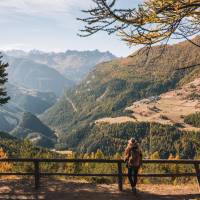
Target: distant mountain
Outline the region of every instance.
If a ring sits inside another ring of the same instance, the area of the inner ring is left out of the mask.
[[[40,114],[50,107],[55,103],[57,99],[56,95],[52,92],[40,92],[36,90],[32,90],[22,87],[18,87],[14,85],[10,84],[8,84],[7,87],[8,94],[11,98],[11,99],[8,105],[11,103],[12,103],[18,106],[21,110],[35,114]]]
[[[77,81],[83,78],[97,63],[115,58],[110,52],[89,51],[80,52],[78,51],[67,51],[64,53],[47,53],[35,50],[29,52],[25,52],[20,50],[13,50],[11,51],[3,52],[4,60],[9,63],[7,91],[11,99],[9,103],[0,108],[0,131],[4,131],[9,132],[18,127],[19,133],[24,131],[19,129],[24,112],[29,112],[35,115],[39,115],[52,106],[56,102],[58,97],[67,89],[71,88],[74,84],[70,79]],[[27,137],[35,138],[37,134],[32,132]],[[44,135],[40,138],[45,139]],[[67,75],[69,79],[66,79]]]
[[[57,96],[61,95],[65,88],[69,88],[73,86],[73,82],[67,79],[57,71],[54,69],[44,64],[41,64],[25,58],[18,58],[5,55],[4,58],[9,64],[8,71],[8,75],[9,83],[22,87],[23,87],[36,90],[43,92],[54,92]]]
[[[49,126],[59,130],[60,134],[58,147],[63,147],[75,150],[86,151],[94,151],[99,148],[110,154],[109,149],[112,149],[112,153],[117,151],[119,145],[121,149],[124,149],[123,142],[132,136],[139,138],[144,127],[145,130],[143,136],[144,146],[148,139],[149,123],[143,124],[143,122],[134,122],[130,129],[128,125],[121,128],[124,130],[118,129],[118,124],[110,125],[95,124],[96,120],[108,117],[116,117],[126,115],[132,115],[124,110],[137,101],[164,93],[177,88],[182,84],[192,80],[200,75],[200,68],[194,68],[187,70],[175,70],[185,66],[199,64],[200,52],[198,48],[188,42],[181,43],[167,46],[164,54],[159,57],[162,51],[160,46],[153,47],[147,60],[144,53],[138,52],[126,58],[117,59],[112,61],[99,64],[77,87],[67,90],[65,94],[58,102],[41,116],[41,120]],[[177,133],[180,140],[183,134],[187,134],[177,130],[176,124],[171,126],[169,125],[164,126],[158,124],[159,130],[164,134],[161,130],[170,131],[169,141],[173,141],[174,134]],[[165,140],[167,135],[163,136],[160,141]],[[199,137],[197,133],[193,139],[195,140]],[[173,154],[176,150],[173,147]],[[161,143],[159,143],[159,148],[161,148]],[[112,132],[111,137],[108,133]],[[157,140],[155,137],[155,145]],[[158,131],[155,127],[155,132]],[[167,155],[172,151],[170,150]],[[108,146],[112,144],[112,147]]]
[[[9,132],[15,128],[19,122],[20,119],[23,111],[21,110],[16,106],[12,104],[10,104],[6,106],[0,108],[0,131]]]
[[[7,54],[5,55],[9,56],[17,58],[24,57],[28,54],[22,50],[8,50],[10,51],[5,51],[4,54]]]
[[[53,53],[46,53],[41,51],[35,50],[26,53],[26,52],[19,50],[11,50],[13,51],[9,51],[5,52],[6,55],[14,57],[19,58],[22,60],[27,59],[33,61],[34,63],[38,63],[46,65],[56,70],[66,77],[68,79],[77,82],[79,82],[84,79],[94,66],[102,62],[108,61],[112,60],[116,58],[114,55],[109,52],[101,52],[97,50],[91,51],[73,51],[69,50],[65,52],[57,53],[51,52]]]
[[[39,92],[35,90],[32,90],[16,86],[8,83],[7,86],[8,95],[12,98],[11,99],[8,104],[4,105],[5,106],[0,107],[0,130],[3,131],[8,132],[10,131],[17,126],[24,112],[30,112],[34,114],[40,114],[50,107],[55,103],[57,98],[56,97],[54,93],[46,92]]]
[[[52,130],[41,122],[37,117],[30,113],[24,113],[23,116],[18,125],[10,134],[20,139],[28,139],[34,144],[38,146],[48,147],[49,148],[53,147],[56,141],[56,136]]]

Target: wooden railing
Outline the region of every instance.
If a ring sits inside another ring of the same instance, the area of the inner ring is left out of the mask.
[[[10,158],[8,159],[0,159],[0,166],[2,162],[3,163],[33,163],[34,165],[34,171],[32,172],[19,172],[21,173],[14,172],[10,172],[0,173],[0,176],[8,176],[12,175],[21,176],[34,176],[35,182],[35,189],[39,188],[40,184],[40,177],[45,176],[65,176],[98,177],[118,177],[118,187],[121,192],[123,189],[123,177],[128,175],[127,174],[123,174],[122,169],[124,162],[123,160],[116,160],[94,159],[24,159]],[[83,173],[85,174],[66,173],[54,172],[55,173],[49,172],[41,172],[40,169],[40,164],[42,163],[99,163],[116,164],[116,165],[118,169],[118,173],[116,174],[107,174],[109,173],[101,174],[89,174]],[[199,166],[200,164],[200,160],[143,160],[144,165],[145,164],[176,164],[193,165],[195,170],[195,173],[168,173],[163,174],[159,173],[160,174],[153,173],[149,174],[139,174],[140,177],[196,177],[199,185],[200,187],[200,170]]]

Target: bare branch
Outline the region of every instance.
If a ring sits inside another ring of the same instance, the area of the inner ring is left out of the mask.
[[[89,36],[96,33],[100,31],[104,31],[110,34],[116,33],[126,42],[130,45],[144,45],[145,47],[154,45],[164,41],[168,41],[172,38],[180,39],[185,38],[190,41],[190,37],[200,33],[200,0],[146,0],[136,8],[129,8],[127,9],[117,8],[117,0],[93,0],[95,7],[91,9],[84,11],[89,16],[83,19],[77,18],[86,24],[84,28],[79,35],[82,36]]]

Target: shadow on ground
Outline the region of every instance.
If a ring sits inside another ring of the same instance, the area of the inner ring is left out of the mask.
[[[40,189],[36,191],[34,188],[34,182],[29,180],[22,179],[18,180],[0,180],[0,200],[15,199],[21,200],[25,199],[44,200],[42,199],[49,200],[84,200],[88,199],[95,200],[119,200],[117,199],[124,200],[134,199],[141,200],[171,200],[175,199],[179,200],[200,199],[200,194],[195,193],[191,194],[182,194],[184,193],[176,194],[157,194],[146,191],[145,192],[140,189],[137,195],[132,194],[130,190],[126,189],[122,192],[118,192],[116,185],[97,185],[89,183],[83,182],[65,181],[54,179],[44,179],[42,180]],[[171,192],[173,193],[173,188]]]

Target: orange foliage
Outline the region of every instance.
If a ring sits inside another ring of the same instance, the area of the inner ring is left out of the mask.
[[[5,172],[10,170],[11,168],[12,170],[12,164],[4,162],[3,162],[1,163],[0,164],[0,172]],[[4,151],[1,147],[0,149],[0,159],[7,158],[8,158],[6,152],[4,152]]]

